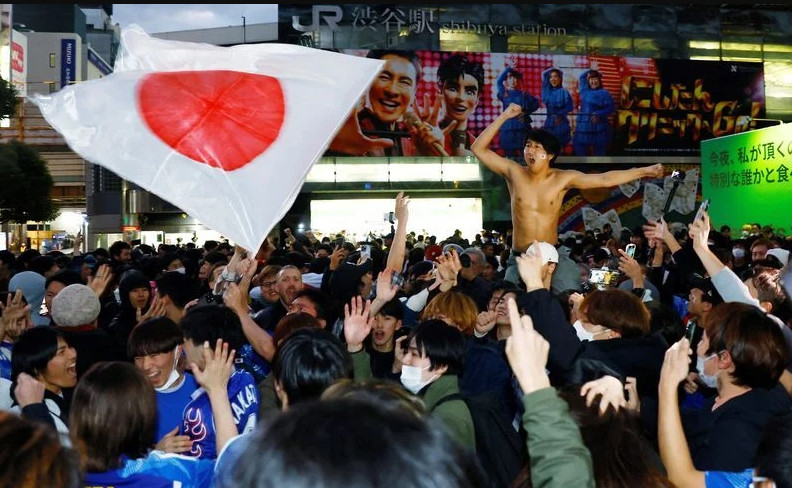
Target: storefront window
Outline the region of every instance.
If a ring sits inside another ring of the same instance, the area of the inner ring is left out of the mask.
[[[525,53],[539,53],[539,35],[519,34],[513,34],[508,37],[508,52]]]
[[[575,36],[571,35],[565,36],[548,36],[540,35],[540,53],[545,54],[586,54],[586,36]]]
[[[587,41],[588,51],[588,55],[604,55],[623,56],[628,57],[632,56],[632,38],[626,37],[598,36],[589,36]]]
[[[459,51],[470,52],[490,52],[490,39],[489,35],[468,32],[454,31],[449,31],[442,29],[440,32],[440,50],[451,52]]]

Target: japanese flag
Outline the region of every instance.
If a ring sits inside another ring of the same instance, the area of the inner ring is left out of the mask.
[[[385,62],[294,45],[265,44],[224,47],[151,38],[136,26],[123,30],[121,55],[113,74],[101,79],[74,84],[52,95],[33,98],[48,122],[62,134],[71,149],[85,158],[154,193],[253,253],[292,205],[309,170],[323,152]]]

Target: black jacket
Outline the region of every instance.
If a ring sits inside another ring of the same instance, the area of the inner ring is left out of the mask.
[[[773,389],[756,388],[728,401],[712,412],[714,398],[706,401],[700,410],[682,410],[683,425],[695,467],[700,471],[723,471],[738,472],[755,466],[754,460],[757,447],[762,436],[765,425],[776,415],[789,415],[792,407],[792,400],[780,384]]]

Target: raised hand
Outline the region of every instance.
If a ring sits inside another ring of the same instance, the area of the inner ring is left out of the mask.
[[[585,297],[580,293],[575,292],[570,295],[569,300],[569,305],[571,306],[570,321],[574,322],[578,319],[580,319],[580,306],[582,302]]]
[[[31,305],[25,303],[22,291],[19,288],[12,296],[9,292],[4,305],[0,300],[0,310],[2,310],[2,317],[0,320],[0,339],[7,335],[14,340],[26,329],[32,327],[30,316]]]
[[[453,248],[449,252],[436,258],[437,272],[437,282],[441,288],[442,291],[446,291],[455,285],[456,285],[458,274],[462,267],[458,254]]]
[[[660,387],[664,386],[676,389],[681,382],[686,380],[688,376],[691,351],[689,342],[687,338],[682,338],[681,340],[673,344],[666,352],[660,375]]]
[[[544,287],[542,277],[543,257],[537,241],[535,241],[530,248],[524,253],[516,258],[519,275],[525,284],[528,291]]]
[[[635,259],[631,257],[622,249],[617,249],[618,253],[620,254],[619,263],[619,267],[618,269],[624,273],[635,282],[638,281],[643,281],[643,274],[641,266]]]
[[[653,239],[659,242],[663,241],[668,232],[667,224],[662,216],[660,222],[652,220],[648,221],[643,227],[644,234],[647,239]]]
[[[399,286],[396,284],[392,284],[392,278],[395,271],[389,268],[387,268],[378,274],[376,286],[376,299],[383,303],[388,302],[394,298],[399,290]]]
[[[113,279],[113,274],[110,265],[106,264],[101,264],[98,268],[93,278],[90,278],[88,285],[100,299],[107,289],[107,287]]]
[[[664,174],[664,169],[662,163],[657,163],[645,168],[645,177],[662,178]]]
[[[641,403],[640,398],[637,391],[637,379],[634,377],[627,377],[624,387],[627,397],[627,408],[635,412],[640,412]]]
[[[704,249],[708,248],[708,243],[710,228],[710,220],[706,211],[702,211],[702,218],[696,220],[689,225],[689,235],[693,242],[694,248],[700,249]]]
[[[339,267],[342,262],[344,262],[348,255],[348,251],[344,247],[340,246],[336,246],[333,252],[330,256],[329,270],[334,271]]]
[[[534,330],[532,319],[526,315],[520,317],[515,300],[509,296],[507,302],[512,334],[507,340],[506,347],[506,354],[512,369],[524,393],[528,394],[541,389],[549,387],[550,383],[545,371],[549,350],[549,343],[542,335]]]
[[[239,283],[239,288],[243,294],[247,294],[249,291],[251,283],[256,273],[258,266],[257,260],[253,259],[244,259],[239,263],[239,268],[242,278]]]
[[[229,352],[229,344],[218,339],[213,352],[208,341],[205,342],[203,348],[204,367],[202,368],[195,363],[191,363],[190,367],[198,384],[202,387],[209,393],[217,391],[226,391],[227,385],[233,370],[233,364],[235,353],[234,349]]]
[[[511,118],[517,117],[522,115],[522,108],[519,104],[511,103],[509,105],[503,113],[506,117]]]
[[[17,380],[17,384],[14,390],[14,393],[16,400],[20,407],[43,402],[45,390],[45,385],[26,373],[19,373]]]
[[[406,222],[409,214],[408,209],[409,197],[404,195],[404,192],[399,192],[396,198],[394,215],[398,222]]]
[[[498,315],[496,311],[483,311],[478,314],[475,326],[475,330],[478,334],[482,336],[487,334],[495,327],[496,323],[497,315]]]
[[[138,307],[136,310],[136,318],[138,324],[149,319],[166,315],[167,311],[167,304],[163,301],[159,300],[158,296],[155,294],[152,302],[145,314],[142,313],[142,309]]]
[[[625,388],[617,378],[610,376],[604,376],[596,380],[585,383],[581,388],[581,396],[586,397],[586,405],[590,407],[598,395],[602,395],[599,404],[599,409],[601,414],[605,412],[610,405],[616,410],[627,406],[627,402],[625,398]]]
[[[370,333],[372,326],[370,319],[370,301],[363,301],[362,297],[358,295],[352,298],[348,304],[345,303],[344,334],[347,344],[348,351],[351,353],[359,352],[363,347],[363,343],[365,339]]]
[[[248,295],[242,291],[241,287],[234,283],[229,283],[223,295],[223,301],[226,306],[237,314],[244,314],[249,312]]]
[[[394,345],[394,360],[392,368],[392,373],[400,373],[402,368],[403,362],[405,356],[404,345],[404,341],[408,338],[407,334],[396,339]]]

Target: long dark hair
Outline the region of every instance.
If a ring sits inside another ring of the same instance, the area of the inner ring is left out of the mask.
[[[584,443],[591,453],[595,482],[597,488],[626,488],[641,487],[650,488],[665,487],[670,488],[674,486],[659,469],[661,461],[641,431],[640,417],[625,409],[617,411],[610,407],[601,415],[599,409],[600,395],[593,401],[591,406],[586,406],[586,399],[580,393],[580,385],[566,385],[559,390],[559,394],[569,405],[571,416],[579,427]]]
[[[148,381],[133,364],[120,362],[99,362],[90,368],[81,379],[74,392],[69,422],[71,439],[80,454],[81,464],[85,471],[102,472],[120,467],[122,455],[132,459],[144,457],[155,442],[157,419],[157,407],[155,393]]]

